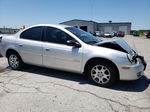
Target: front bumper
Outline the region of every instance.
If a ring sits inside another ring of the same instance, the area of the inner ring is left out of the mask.
[[[144,70],[145,70],[147,65],[144,59],[145,58],[141,56],[137,56],[138,60],[139,59],[137,63],[133,65],[121,65],[119,69],[120,73],[120,80],[136,80],[140,78],[140,77],[144,75]],[[125,66],[131,68],[129,69],[123,69],[121,68]]]

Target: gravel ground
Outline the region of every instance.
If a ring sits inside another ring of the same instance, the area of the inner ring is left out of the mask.
[[[150,112],[150,53],[150,39],[146,39],[145,37],[137,37],[127,36],[123,39],[128,42],[130,46],[134,49],[141,55],[145,56],[145,58],[148,64],[147,68],[145,72],[145,76],[140,79],[136,81],[121,81],[109,88],[104,88],[95,86],[89,83],[84,76],[76,74],[65,72],[44,68],[32,66],[28,67],[22,71],[18,71],[12,70],[8,65],[6,58],[0,57],[0,112],[93,112],[124,112]]]

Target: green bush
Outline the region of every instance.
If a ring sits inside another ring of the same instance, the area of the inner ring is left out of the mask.
[[[140,35],[143,36],[144,36],[145,31],[146,32],[150,32],[150,30],[133,30],[132,29],[131,34],[136,31],[137,33],[138,31]]]

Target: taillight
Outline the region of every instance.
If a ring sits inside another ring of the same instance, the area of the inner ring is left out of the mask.
[[[2,42],[2,36],[0,36],[0,42]]]

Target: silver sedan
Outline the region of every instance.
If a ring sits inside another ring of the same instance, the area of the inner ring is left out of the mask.
[[[2,55],[8,58],[9,65],[14,69],[22,69],[25,63],[35,65],[57,69],[72,72],[83,74],[87,75],[90,81],[99,86],[109,86],[118,80],[134,80],[138,79],[142,76],[144,71],[146,67],[146,63],[143,57],[138,55],[135,51],[132,50],[124,40],[120,39],[111,39],[103,41],[96,37],[95,37],[89,33],[83,31],[74,27],[58,25],[53,25],[43,24],[41,25],[36,25],[25,29],[20,31],[15,35],[10,37],[8,36],[0,37],[0,45],[1,51],[0,51]]]

